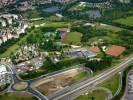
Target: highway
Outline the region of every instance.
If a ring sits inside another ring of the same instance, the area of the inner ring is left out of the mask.
[[[130,56],[124,59],[123,60],[121,63],[109,69],[98,75],[94,76],[94,77],[84,81],[80,83],[74,85],[70,87],[66,88],[63,90],[57,93],[49,95],[48,98],[50,100],[72,100],[72,97],[76,95],[79,95],[79,90],[80,91],[82,90],[83,91],[87,89],[87,88],[91,88],[92,86],[96,85],[106,79],[119,72],[120,71],[121,71],[126,68],[126,67],[132,63],[133,59],[133,55]],[[76,94],[77,92],[78,94]]]
[[[109,68],[111,69],[106,70],[103,72],[91,78],[88,78],[88,79],[78,83],[71,85],[73,86],[68,86],[61,90],[49,95],[46,98],[46,96],[42,94],[33,87],[32,86],[33,83],[41,79],[45,79],[44,78],[45,75],[32,80],[26,80],[25,82],[29,83],[28,84],[28,87],[25,89],[21,91],[25,91],[30,93],[37,97],[40,100],[72,100],[76,97],[80,95],[80,94],[85,92],[89,90],[90,89],[94,88],[95,86],[96,85],[101,82],[115,74],[119,72],[120,71],[124,70],[128,65],[132,63],[133,59],[133,55],[130,56],[122,60],[121,59],[121,63],[116,65],[116,66]],[[11,90],[16,91],[12,86],[17,83],[19,82],[25,81],[23,80],[18,76],[18,75],[12,64],[5,62],[0,62],[3,64],[7,65],[10,69],[11,71],[12,69],[12,76],[13,82],[11,83],[12,87],[11,85]],[[55,73],[50,74],[47,78],[49,78],[53,76],[54,75],[59,75],[65,71],[64,69],[64,71],[60,71]]]

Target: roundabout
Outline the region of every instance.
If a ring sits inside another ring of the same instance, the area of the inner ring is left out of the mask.
[[[18,91],[22,91],[28,88],[28,83],[26,82],[19,82],[15,84],[11,87],[15,90]]]

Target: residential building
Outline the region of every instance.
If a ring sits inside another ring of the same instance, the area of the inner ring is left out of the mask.
[[[43,66],[44,61],[45,61],[44,57],[40,56],[41,57],[37,57],[27,61],[20,63],[16,65],[16,71],[21,74],[27,73],[28,71],[32,71],[38,69]]]
[[[7,5],[12,4],[16,2],[16,0],[0,0],[0,8],[1,8]]]
[[[25,32],[25,30],[30,26],[28,22],[26,21],[20,16],[13,14],[1,14],[0,17],[0,22],[1,24],[0,29],[1,27],[0,32],[0,45],[10,39],[15,38],[19,38],[20,34],[26,33]],[[19,23],[17,25],[13,26],[14,23]]]
[[[6,66],[1,64],[0,65],[0,86],[3,85],[7,84],[11,82],[11,72],[7,70]]]

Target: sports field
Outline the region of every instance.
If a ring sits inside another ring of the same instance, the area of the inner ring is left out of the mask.
[[[77,45],[81,43],[81,40],[82,34],[78,32],[69,32],[71,33],[67,33],[64,38],[63,41],[64,42],[70,44],[77,44]]]

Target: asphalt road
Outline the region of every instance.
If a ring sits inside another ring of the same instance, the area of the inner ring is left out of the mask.
[[[78,84],[76,84],[70,87],[64,89],[64,90],[54,94],[48,96],[48,99],[51,100],[71,100],[73,96],[79,95],[79,91],[83,91],[90,88],[94,85],[96,85],[102,81],[106,79],[119,72],[120,71],[121,71],[127,67],[128,65],[132,63],[133,59],[133,55],[130,56],[124,59],[123,60],[120,64],[117,65],[112,68],[111,68],[96,76],[80,83]]]
[[[107,70],[102,73],[97,75],[97,76],[90,78],[89,79],[73,85],[69,87],[69,86],[60,91],[50,95],[47,98],[46,96],[42,94],[34,88],[31,86],[32,82],[34,82],[43,78],[45,77],[43,76],[38,78],[34,80],[27,80],[28,86],[24,91],[29,92],[35,96],[40,100],[73,100],[73,98],[78,96],[83,92],[88,91],[88,89],[94,88],[94,86],[101,82],[110,77],[116,73],[123,70],[125,68],[130,64],[132,63],[133,59],[133,55],[132,55],[128,57],[124,59],[123,59],[121,63],[115,66],[114,67]],[[13,76],[12,74],[13,81],[12,85],[14,85],[16,83],[24,81],[18,76],[18,75],[12,64],[4,63],[3,61],[3,64],[7,65],[12,71]],[[57,75],[61,73],[56,73]],[[13,88],[11,89],[15,91]],[[50,77],[53,75],[48,76]]]
[[[17,90],[12,87],[17,83],[22,82],[24,82],[19,76],[14,67],[15,66],[10,63],[6,62],[0,62],[0,63],[5,65],[8,66],[9,70],[10,69],[12,73],[12,80],[10,88],[11,91],[18,91],[16,92],[24,91],[28,92],[35,96],[40,100],[48,100],[46,96],[42,94],[38,91],[35,89],[31,87],[31,82],[27,80],[28,81],[24,81],[28,83],[28,87],[25,89],[21,90]]]

